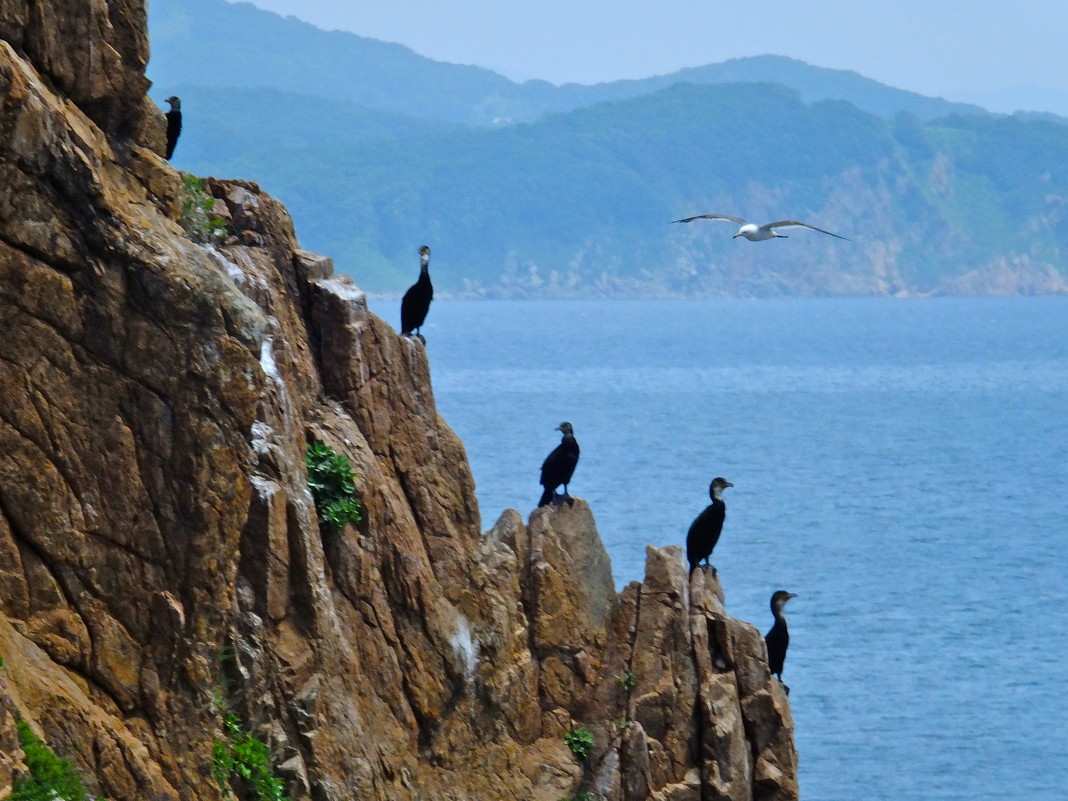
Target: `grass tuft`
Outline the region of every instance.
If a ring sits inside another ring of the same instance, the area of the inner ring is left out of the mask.
[[[58,799],[65,801],[89,801],[90,797],[77,771],[71,762],[60,757],[39,738],[34,733],[25,721],[17,720],[16,725],[19,739],[30,775],[21,777],[16,782],[8,801],[54,801]]]

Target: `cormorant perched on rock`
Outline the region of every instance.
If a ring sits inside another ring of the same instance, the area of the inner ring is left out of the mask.
[[[541,470],[540,484],[545,488],[538,504],[539,508],[556,500],[555,489],[562,484],[565,489],[561,500],[567,500],[569,504],[573,503],[566,489],[578,462],[580,450],[573,433],[573,426],[568,422],[563,422],[555,430],[561,431],[563,435],[561,443],[550,453],[543,463]]]
[[[182,121],[181,102],[179,97],[172,96],[166,99],[166,102],[170,104],[170,110],[166,112],[167,126],[166,157],[169,160],[172,156],[178,139],[182,129]]]
[[[428,270],[430,254],[430,248],[425,245],[419,249],[420,259],[420,275],[416,283],[407,290],[403,297],[401,305],[401,334],[406,336],[414,332],[422,341],[423,337],[419,331],[426,318],[433,296],[433,289]]]
[[[770,604],[774,619],[774,624],[765,637],[770,671],[782,682],[782,673],[789,641],[789,634],[786,620],[783,610],[786,603],[791,599],[797,597],[795,594],[780,590],[775,592],[771,598]],[[789,694],[789,688],[784,684],[787,694]]]
[[[723,490],[734,485],[721,477],[715,477],[710,485],[709,492],[712,503],[697,516],[689,528],[686,541],[688,561],[691,575],[702,559],[709,566],[708,560],[720,537],[725,517],[726,508],[721,496]],[[717,571],[713,565],[712,570],[715,576]]]

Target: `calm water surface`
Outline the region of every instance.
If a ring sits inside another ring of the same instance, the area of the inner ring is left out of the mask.
[[[528,514],[537,499],[540,462],[560,439],[553,427],[571,420],[583,453],[570,490],[592,505],[620,585],[643,576],[645,544],[682,544],[689,523],[707,502],[707,484],[716,474],[729,478],[728,519],[715,555],[731,614],[769,628],[768,598],[779,587],[799,593],[788,609],[792,639],[786,669],[800,752],[802,798],[818,801],[1065,799],[1068,715],[1068,558],[1065,547],[1065,497],[1068,484],[1068,298],[1016,299],[709,301],[435,302],[425,329],[439,409],[467,446],[486,528],[509,506]],[[400,302],[372,301],[372,309],[395,325]]]

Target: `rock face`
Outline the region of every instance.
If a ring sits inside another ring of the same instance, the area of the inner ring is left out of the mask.
[[[22,755],[14,718],[11,713],[10,704],[7,695],[7,685],[2,673],[0,671],[0,798],[7,798],[11,793],[15,776],[23,772],[26,768],[22,761]]]
[[[46,2],[0,0],[0,647],[8,701],[0,701],[0,793],[23,767],[13,736],[13,713],[79,767],[92,791],[114,801],[220,799],[211,753],[228,709],[268,745],[292,799],[560,799],[583,790],[603,799],[797,799],[792,723],[782,688],[769,676],[758,631],[724,615],[720,586],[700,572],[689,582],[678,549],[649,551],[647,579],[618,594],[588,506],[538,509],[527,524],[509,510],[483,535],[464,447],[436,413],[425,349],[369,313],[362,293],[325,258],[299,250],[288,213],[251,182],[208,181],[231,230],[218,247],[194,245],[178,224],[182,182],[161,157],[164,117],[144,97],[147,44],[141,0]],[[350,457],[364,509],[364,522],[339,531],[320,527],[307,485],[305,446],[315,438]],[[576,760],[562,737],[577,726],[594,734],[589,759]]]

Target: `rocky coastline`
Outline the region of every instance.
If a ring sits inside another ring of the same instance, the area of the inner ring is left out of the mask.
[[[144,0],[73,1],[60,10],[43,0],[0,0],[0,656],[0,798],[30,772],[15,720],[75,767],[90,793],[114,801],[191,801],[263,797],[253,778],[228,776],[237,739],[264,745],[270,770],[289,799],[560,799],[789,801],[798,797],[792,718],[782,686],[769,675],[760,632],[725,614],[723,588],[702,570],[688,578],[679,548],[648,549],[646,578],[618,592],[588,505],[534,510],[527,521],[510,509],[484,531],[463,446],[436,411],[425,349],[368,312],[364,294],[326,258],[300,249],[286,208],[248,181],[204,181],[225,236],[194,236],[182,221],[190,186],[163,158],[164,114],[145,97],[148,50]],[[338,529],[320,524],[309,488],[306,449],[316,439],[349,458],[363,510],[361,522]],[[590,735],[584,756],[571,745],[579,729]]]

